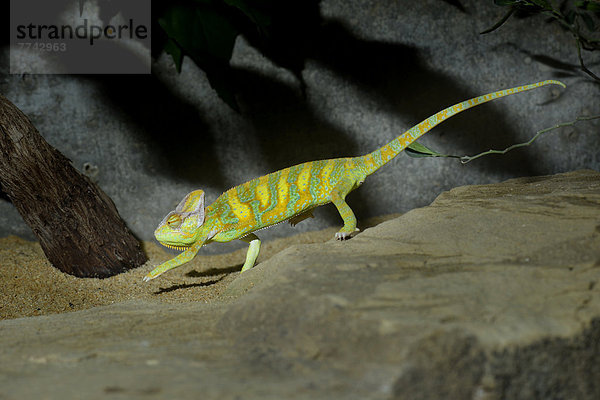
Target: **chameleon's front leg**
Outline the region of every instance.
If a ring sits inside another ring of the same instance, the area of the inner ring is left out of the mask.
[[[244,264],[241,270],[243,272],[253,267],[256,260],[258,256],[260,249],[260,243],[261,245],[260,239],[253,233],[251,233],[239,239],[250,244],[246,255],[246,259]]]
[[[169,270],[177,267],[192,260],[204,243],[200,241],[195,243],[190,247],[186,250],[177,256],[170,260],[156,267],[143,278],[143,281],[147,282],[157,277],[165,272]]]

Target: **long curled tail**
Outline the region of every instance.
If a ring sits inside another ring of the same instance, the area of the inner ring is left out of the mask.
[[[449,107],[433,115],[414,126],[387,144],[375,151],[362,157],[363,159],[367,175],[371,174],[395,157],[413,142],[437,125],[449,118],[465,110],[498,98],[526,91],[551,84],[567,87],[562,82],[554,80],[546,80],[541,82],[498,91],[467,100]]]

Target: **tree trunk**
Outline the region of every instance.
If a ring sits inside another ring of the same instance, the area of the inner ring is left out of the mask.
[[[46,142],[26,116],[6,98],[0,95],[0,186],[37,237],[45,254],[53,266],[64,272],[80,277],[107,277],[142,265],[147,260],[138,243],[121,219],[115,206],[105,193],[86,177],[75,170],[70,161]]]

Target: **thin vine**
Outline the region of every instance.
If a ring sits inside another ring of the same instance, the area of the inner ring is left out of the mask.
[[[406,154],[412,157],[442,157],[459,159],[462,164],[465,164],[484,156],[492,154],[505,154],[510,151],[518,148],[530,146],[534,142],[543,134],[556,129],[569,126],[572,126],[579,122],[600,119],[600,115],[596,115],[592,116],[580,116],[571,121],[557,124],[551,127],[539,130],[529,141],[512,145],[502,150],[491,149],[487,151],[479,153],[473,156],[462,156],[443,154],[429,148],[417,142],[413,142],[406,150]]]
[[[569,126],[572,126],[578,122],[592,120],[596,119],[600,119],[600,115],[593,116],[578,116],[575,120],[558,124],[548,128],[537,131],[536,133],[529,141],[517,144],[512,145],[502,150],[493,150],[493,149],[477,154],[473,156],[464,156],[460,157],[460,163],[465,164],[483,156],[491,154],[505,154],[510,151],[518,148],[525,147],[529,146],[543,134],[556,129]]]

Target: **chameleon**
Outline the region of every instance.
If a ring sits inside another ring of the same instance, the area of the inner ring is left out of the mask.
[[[350,192],[362,185],[366,177],[378,170],[421,136],[443,121],[465,110],[495,99],[552,84],[566,87],[561,81],[547,80],[494,92],[455,104],[425,119],[382,147],[364,156],[340,158],[312,161],[293,166],[256,178],[227,190],[205,208],[203,190],[196,190],[186,195],[176,208],[165,216],[154,232],[156,238],[163,246],[183,252],[172,259],[159,265],[144,277],[144,281],[148,281],[193,259],[202,246],[214,242],[227,242],[238,239],[250,244],[241,272],[252,268],[259,254],[261,242],[254,232],[288,220],[293,225],[312,215],[312,209],[331,202],[335,205],[343,221],[343,227],[335,234],[335,238],[341,240],[348,239],[358,231],[356,217],[344,199]]]

